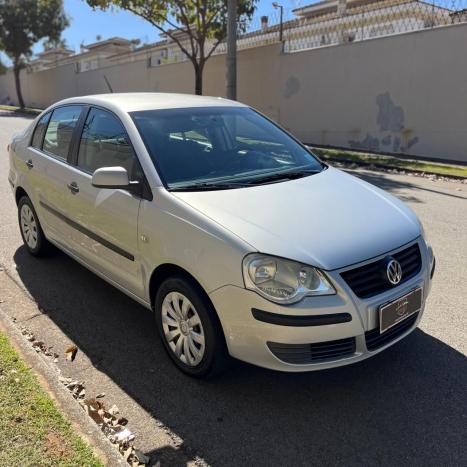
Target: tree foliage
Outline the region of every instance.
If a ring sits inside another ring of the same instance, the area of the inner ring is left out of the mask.
[[[105,10],[115,6],[131,12],[147,21],[177,44],[180,49],[193,64],[195,73],[195,93],[202,94],[202,75],[205,63],[212,55],[221,42],[226,39],[227,19],[227,0],[86,0],[91,7]],[[252,17],[257,0],[238,0],[237,17],[241,24]]]
[[[42,39],[58,40],[63,30],[69,23],[63,9],[63,0],[0,0],[0,48],[12,59],[19,104],[24,107],[19,78],[21,69],[32,53],[32,46]]]

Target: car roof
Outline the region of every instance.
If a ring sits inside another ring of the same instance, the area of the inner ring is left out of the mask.
[[[245,107],[245,105],[238,102],[218,97],[201,96],[188,94],[170,93],[141,93],[118,93],[94,95],[75,97],[63,100],[53,105],[78,104],[86,104],[102,106],[111,109],[126,112],[178,108],[211,107]]]

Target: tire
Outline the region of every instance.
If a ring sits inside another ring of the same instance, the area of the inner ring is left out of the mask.
[[[50,251],[51,245],[46,238],[41,226],[36,212],[29,197],[27,195],[20,198],[18,205],[18,221],[21,234],[25,247],[30,254],[34,256],[42,256]]]
[[[195,282],[181,275],[168,278],[160,285],[155,298],[154,307],[158,331],[164,346],[169,356],[177,367],[187,375],[197,378],[211,378],[221,373],[228,367],[229,359],[223,333],[214,308],[205,294]],[[177,301],[179,303],[178,311],[176,305]]]

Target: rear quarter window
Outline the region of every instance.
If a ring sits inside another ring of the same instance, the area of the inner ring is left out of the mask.
[[[40,118],[34,130],[33,136],[31,142],[31,146],[38,149],[42,149],[42,144],[44,136],[51,114],[51,112],[48,112]]]

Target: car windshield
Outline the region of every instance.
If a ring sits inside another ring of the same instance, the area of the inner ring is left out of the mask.
[[[219,189],[234,188],[281,181],[313,174],[321,171],[325,167],[309,151],[274,124],[249,107],[204,107],[131,112],[132,117],[160,176],[168,189],[175,190]]]

